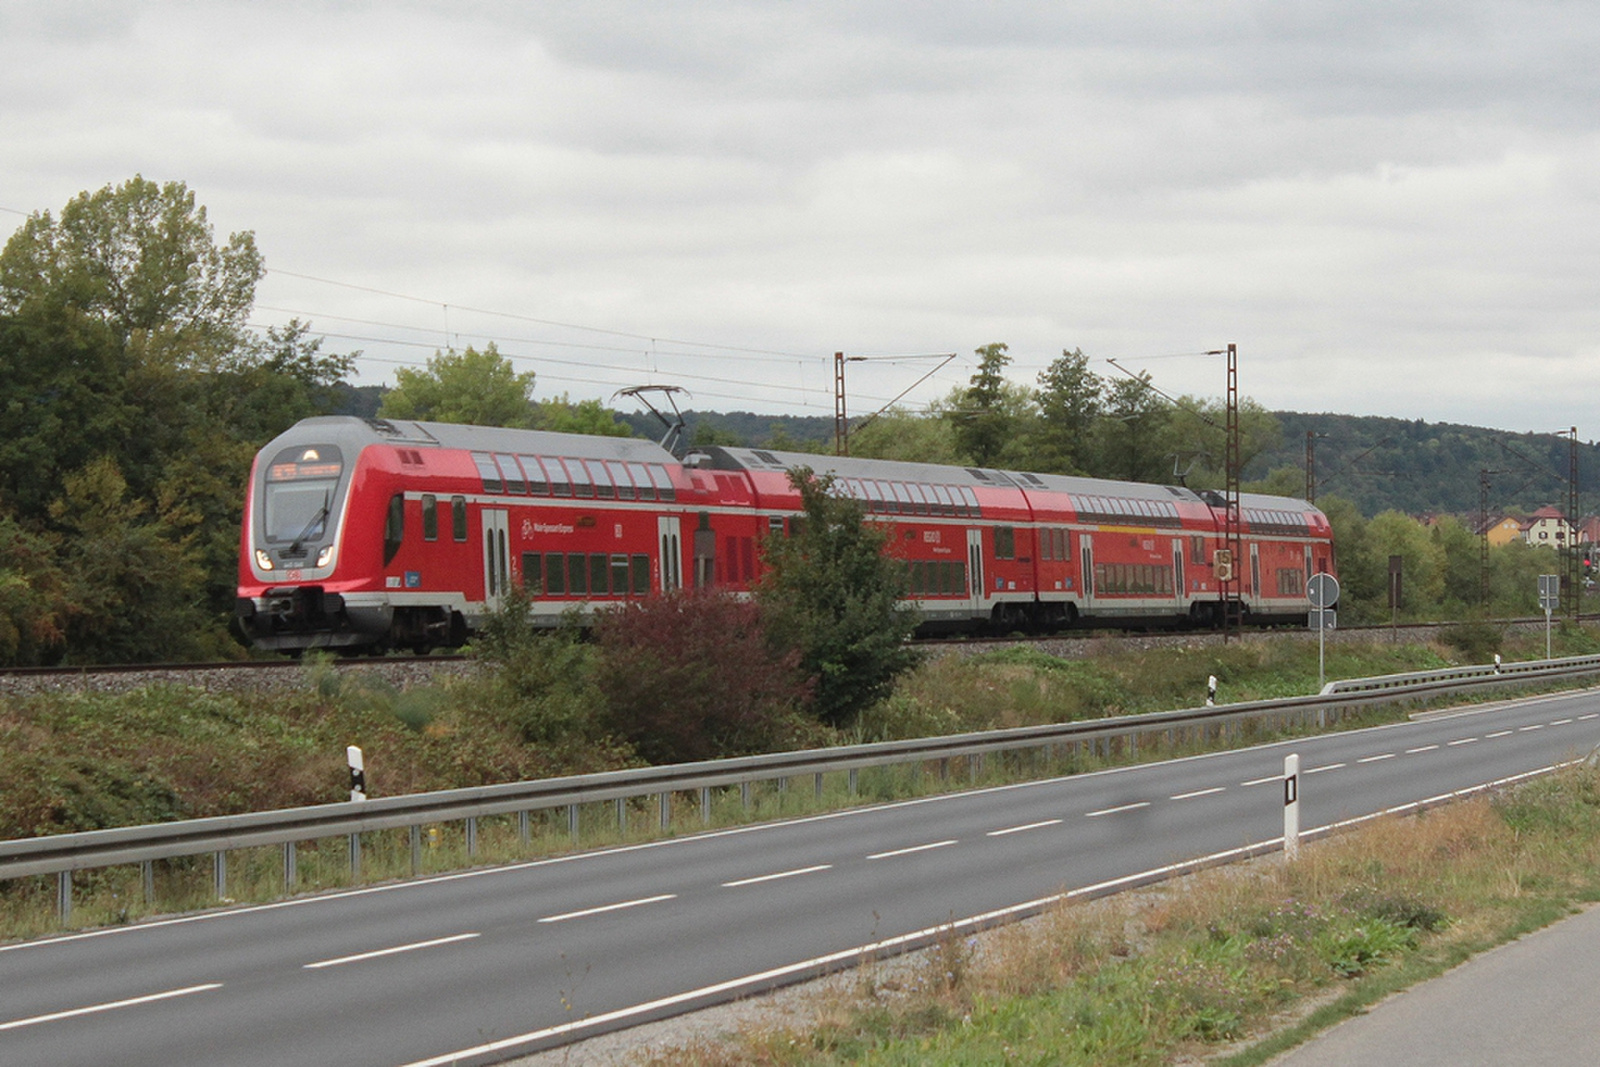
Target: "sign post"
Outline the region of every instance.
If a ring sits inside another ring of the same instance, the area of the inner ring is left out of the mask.
[[[1559,605],[1560,593],[1560,576],[1553,574],[1542,574],[1538,576],[1540,605],[1546,615],[1546,660],[1551,659],[1551,624],[1552,614]]]
[[[1325,684],[1325,639],[1326,631],[1336,626],[1336,613],[1332,610],[1338,601],[1340,591],[1337,579],[1332,574],[1320,573],[1311,577],[1307,584],[1307,593],[1310,606],[1309,624],[1319,633],[1319,693]]]

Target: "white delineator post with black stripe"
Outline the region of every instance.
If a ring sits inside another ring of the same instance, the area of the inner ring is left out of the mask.
[[[347,747],[347,758],[350,774],[350,801],[362,801],[366,799],[364,772],[364,759],[362,749],[353,745]]]
[[[1298,790],[1299,758],[1297,754],[1290,754],[1285,757],[1283,781],[1284,785],[1284,853],[1286,860],[1293,861],[1298,858],[1299,834],[1299,803]]]

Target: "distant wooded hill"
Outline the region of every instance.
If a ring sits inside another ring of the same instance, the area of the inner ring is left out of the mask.
[[[1275,470],[1274,488],[1303,493],[1306,434],[1313,431],[1319,496],[1335,495],[1349,499],[1368,517],[1390,509],[1413,515],[1447,513],[1473,519],[1479,508],[1480,471],[1489,471],[1489,511],[1527,513],[1547,504],[1565,509],[1569,448],[1566,436],[1518,434],[1481,427],[1380,417],[1274,411],[1283,431],[1281,444],[1257,457],[1245,472],[1246,481],[1262,482]],[[687,411],[683,413],[690,441],[831,452],[833,420],[829,417]],[[1579,441],[1580,513],[1600,512],[1600,444]],[[343,412],[370,418],[381,401],[383,386],[347,387]],[[658,440],[663,428],[649,413],[617,413],[639,436]]]

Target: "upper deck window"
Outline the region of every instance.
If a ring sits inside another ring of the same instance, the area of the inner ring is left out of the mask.
[[[472,452],[471,456],[482,479],[485,492],[494,493],[504,492],[502,477],[491,455],[483,452]]]

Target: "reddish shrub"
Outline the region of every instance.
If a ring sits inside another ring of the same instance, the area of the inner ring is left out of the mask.
[[[802,713],[811,688],[798,669],[798,653],[776,654],[769,647],[757,605],[724,594],[681,592],[639,601],[598,617],[594,631],[602,656],[599,684],[606,699],[609,730],[653,763],[679,762],[783,749],[816,739],[817,726]]]

